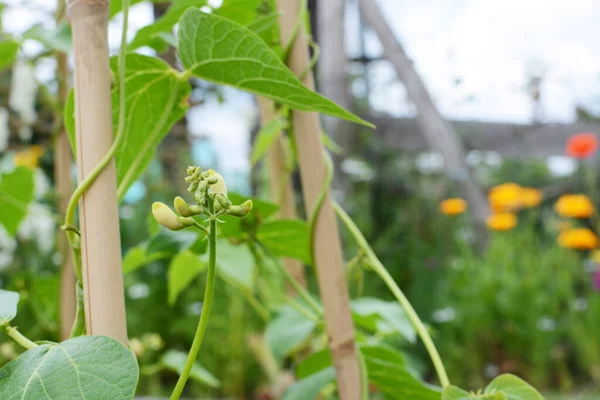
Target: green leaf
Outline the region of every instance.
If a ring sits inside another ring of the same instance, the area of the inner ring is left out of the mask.
[[[192,281],[202,272],[206,270],[207,264],[200,259],[199,256],[188,250],[186,250],[174,257],[169,266],[168,273],[168,301],[171,306],[174,305],[180,293],[187,288]]]
[[[0,42],[0,70],[10,67],[14,62],[17,56],[20,47],[20,43],[15,41],[11,39],[5,39]]]
[[[402,354],[396,350],[388,346],[380,345],[363,346],[359,349],[363,354],[368,372],[370,382],[386,395],[386,399],[394,399],[401,400],[408,399],[431,400],[439,400],[441,396],[441,389],[424,383],[413,375]]]
[[[318,112],[342,118],[368,126],[372,125],[342,108],[324,97],[308,89],[285,65],[273,50],[254,32],[230,20],[217,15],[203,13],[198,9],[190,8],[184,14],[180,21],[178,34],[179,38],[179,56],[184,67],[196,76],[214,83],[232,86],[252,93],[266,97],[301,111]]]
[[[26,352],[0,369],[0,399],[42,400],[83,399],[112,400],[129,400],[133,398],[138,380],[138,367],[134,354],[116,340],[101,336],[82,336],[57,344],[44,344]]]
[[[290,306],[283,306],[277,317],[270,322],[267,327],[265,333],[265,338],[272,350],[275,357],[280,360],[291,354],[304,344],[311,335],[316,326],[315,322],[307,318]]]
[[[14,237],[18,230],[19,225],[26,215],[28,206],[34,197],[34,180],[32,170],[25,167],[18,167],[12,171],[0,174],[0,224],[3,225],[9,235]]]
[[[285,128],[287,124],[286,119],[278,117],[271,120],[260,130],[256,137],[250,160],[251,165],[253,166],[264,156],[267,151],[274,143]]]
[[[302,379],[321,371],[327,368],[332,366],[332,360],[330,351],[327,349],[311,354],[299,364],[295,371],[296,376],[298,379]]]
[[[354,314],[368,319],[358,320],[369,329],[383,333],[389,333],[396,332],[412,343],[416,343],[416,331],[400,305],[396,302],[388,302],[375,298],[360,298],[352,301],[351,306]],[[373,322],[373,326],[368,326],[367,322]]]
[[[315,400],[317,397],[324,387],[333,382],[335,378],[335,370],[333,367],[329,367],[315,374],[301,380],[297,382],[288,389],[284,395],[283,400]]]
[[[442,395],[442,400],[470,400],[477,399],[477,397],[473,396],[469,393],[455,386],[449,386],[444,389]]]
[[[309,230],[308,226],[304,221],[298,220],[272,220],[259,225],[257,233],[257,239],[271,251],[276,256],[296,258],[307,264],[312,264],[310,249]]]
[[[506,395],[506,400],[544,400],[543,396],[534,388],[522,379],[512,374],[504,374],[496,378],[485,388],[484,393],[489,394],[497,392],[500,392]]]
[[[185,230],[174,232],[162,227],[157,235],[150,238],[147,248],[146,253],[147,256],[151,256],[157,254],[163,255],[166,258],[174,255],[182,251],[187,249],[194,244],[198,237],[198,235],[195,231]]]
[[[23,34],[23,38],[35,40],[43,44],[47,48],[51,50],[57,50],[68,54],[72,48],[72,37],[70,24],[61,24],[57,27],[51,29],[45,28],[40,24],[36,24]]]
[[[207,0],[175,0],[166,12],[166,13],[153,23],[142,28],[137,32],[133,40],[128,45],[128,50],[133,50],[140,47],[151,45],[156,38],[160,38],[162,33],[168,33],[172,32],[175,26],[184,12],[191,7],[195,7],[199,8],[207,4]]]
[[[212,388],[221,388],[221,382],[215,377],[198,362],[196,361],[193,365],[190,375],[190,377],[196,381]],[[187,354],[179,351],[168,350],[162,357],[161,361],[164,366],[169,369],[178,374],[181,374],[183,370],[187,356]]]
[[[275,214],[279,209],[278,205],[262,199],[244,196],[234,193],[228,193],[229,198],[233,204],[241,204],[248,199],[252,200],[253,204],[253,209],[249,216],[242,219],[226,215],[219,218],[225,222],[219,226],[219,236],[225,238],[241,238],[245,232],[251,227],[255,227]]]
[[[19,293],[0,289],[0,326],[9,323],[16,316],[17,312],[17,305],[19,301],[20,297]]]
[[[252,254],[246,245],[232,245],[228,240],[217,240],[217,275],[222,277],[228,282],[244,289],[252,290],[254,286],[255,270],[255,263]],[[209,259],[207,254],[204,258],[205,262]]]
[[[127,54],[126,88],[127,98],[126,105],[127,111],[125,135],[115,155],[119,198],[123,197],[127,190],[142,174],[152,159],[160,142],[168,133],[171,127],[184,116],[188,107],[185,101],[190,92],[190,87],[187,81],[182,77],[165,62],[156,58],[135,54]],[[65,107],[65,122],[72,148],[75,149],[74,97],[72,92]],[[114,127],[116,133],[119,111],[118,82],[112,92],[112,103]],[[111,60],[111,67],[115,76],[118,76],[118,59],[114,56]]]

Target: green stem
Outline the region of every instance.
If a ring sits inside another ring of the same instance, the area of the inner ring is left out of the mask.
[[[406,297],[373,251],[360,231],[349,216],[336,202],[332,202],[335,210],[340,219],[342,220],[354,238],[357,244],[369,259],[373,269],[387,285],[405,311],[424,344],[432,361],[440,382],[443,387],[450,386],[449,379],[440,356],[425,326]]]
[[[180,397],[187,381],[201,346],[207,328],[209,316],[213,300],[214,288],[216,273],[216,244],[217,220],[210,218],[209,241],[209,259],[208,272],[203,304],[200,319],[191,348],[182,372],[179,378],[175,388],[169,400],[178,400]],[[209,198],[209,210],[212,215],[214,211],[214,203]]]
[[[83,293],[83,289],[81,286],[81,281],[78,280],[76,284],[76,297],[77,301],[76,308],[76,315],[70,335],[70,338],[72,338],[84,335],[86,332],[85,317]]]
[[[30,340],[21,333],[20,333],[16,327],[7,326],[6,329],[8,336],[10,337],[16,342],[23,347],[28,350],[30,350],[38,346],[39,345],[35,343]]]

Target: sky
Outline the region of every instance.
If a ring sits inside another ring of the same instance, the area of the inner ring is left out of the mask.
[[[600,46],[597,39],[600,35],[600,0],[594,0],[415,0],[376,0],[420,74],[440,110],[446,118],[527,123],[533,119],[533,104],[525,89],[529,74],[543,72],[542,92],[543,121],[569,123],[575,119],[575,105],[580,104],[600,111]],[[226,104],[211,100],[206,104],[190,111],[190,129],[193,135],[215,137],[213,145],[220,154],[236,155],[225,157],[233,173],[248,169],[248,133],[257,114],[252,97],[233,90],[225,90]],[[368,71],[371,83],[370,104],[377,111],[399,116],[408,116],[414,114],[403,87],[395,78],[393,68],[386,60],[371,65]],[[54,8],[47,0],[6,0],[9,5],[2,15],[3,29],[18,35],[36,22],[51,24],[47,14]],[[347,50],[350,55],[357,55],[359,50],[358,17],[354,0],[349,0],[347,11]],[[136,30],[151,21],[152,12],[150,3],[140,3],[131,9],[128,37],[132,38]],[[366,50],[368,55],[380,56],[383,50],[373,32],[366,32]],[[121,21],[118,16],[111,23],[109,30],[110,43],[115,49],[119,42]],[[42,78],[52,76],[51,62],[38,66],[38,73]],[[26,41],[24,48],[28,51],[36,51],[35,42]]]

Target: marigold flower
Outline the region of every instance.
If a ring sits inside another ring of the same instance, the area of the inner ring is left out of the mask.
[[[499,214],[494,214],[488,217],[486,221],[488,228],[498,231],[507,231],[513,229],[517,224],[517,218],[514,214],[510,213],[497,213]]]
[[[538,206],[541,202],[543,197],[541,191],[533,188],[522,188],[520,196],[520,202],[522,207],[528,208],[532,208]]]
[[[573,228],[575,229],[566,230],[561,233],[558,238],[558,242],[561,247],[572,249],[583,250],[590,250],[596,248],[598,245],[598,239],[595,233],[587,228]]]
[[[598,139],[595,133],[579,133],[572,136],[567,140],[566,148],[566,152],[569,156],[580,159],[584,159],[590,157],[597,151],[598,147]]]
[[[14,157],[14,162],[17,167],[26,167],[32,169],[36,169],[39,165],[39,160],[42,155],[44,151],[42,147],[37,145],[34,145],[24,150],[17,152]]]
[[[460,198],[450,198],[445,200],[440,203],[440,210],[443,214],[451,216],[455,216],[464,213],[467,208],[467,202]]]
[[[515,183],[507,183],[493,187],[489,192],[488,197],[492,209],[498,212],[514,210],[514,209],[519,208],[521,201],[521,197],[522,187]]]
[[[559,215],[563,217],[578,218],[587,218],[594,214],[595,210],[591,200],[588,196],[581,194],[574,195],[572,194],[566,194],[559,198],[555,205],[555,209]]]

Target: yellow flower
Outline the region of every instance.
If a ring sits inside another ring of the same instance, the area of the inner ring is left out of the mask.
[[[492,209],[498,211],[510,211],[519,208],[521,201],[521,196],[522,188],[518,184],[512,183],[507,183],[493,187],[489,192],[488,197]]]
[[[42,147],[37,145],[34,145],[22,151],[17,152],[14,157],[14,162],[17,167],[27,167],[31,169],[36,169],[39,165],[39,160],[42,155],[44,151]]]
[[[210,185],[211,192],[214,194],[221,193],[227,196],[227,189],[226,184],[222,176],[218,173],[211,169],[210,168],[208,178]]]
[[[566,194],[559,198],[555,205],[555,209],[559,215],[563,217],[580,218],[587,218],[595,213],[594,206],[588,196],[581,194],[576,195]]]
[[[541,203],[542,199],[542,194],[539,190],[532,188],[522,188],[521,193],[521,206],[525,208],[532,208],[537,206]]]
[[[451,216],[459,215],[465,212],[467,208],[467,203],[465,200],[458,198],[450,198],[445,200],[440,203],[440,210],[443,214]]]
[[[511,213],[501,213],[497,214],[494,214],[488,217],[486,221],[488,228],[498,231],[505,231],[513,229],[517,224],[517,219],[515,215]]]
[[[172,211],[168,206],[163,203],[159,202],[155,202],[152,206],[152,212],[155,219],[159,224],[170,230],[175,231],[181,230],[191,226],[195,221],[191,218],[186,218],[179,216]]]
[[[585,228],[576,228],[574,229],[566,230],[561,233],[558,238],[558,242],[561,247],[572,249],[585,250],[595,249],[598,245],[598,239],[595,233],[589,229]]]

